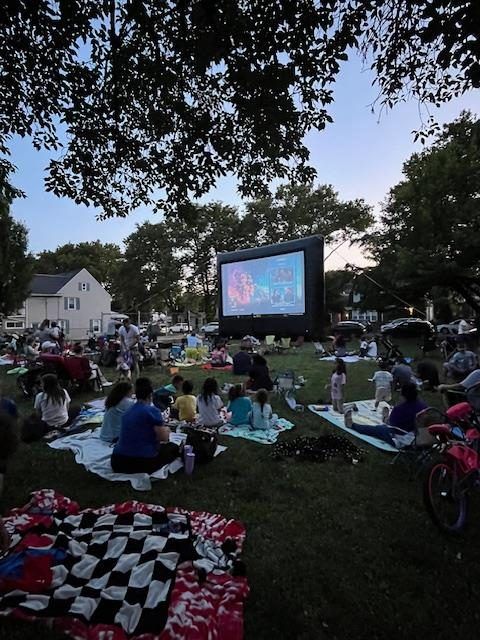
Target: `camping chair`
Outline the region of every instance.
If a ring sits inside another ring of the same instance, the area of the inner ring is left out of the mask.
[[[265,353],[269,353],[269,349],[274,350],[275,348],[275,335],[269,335],[265,336]]]
[[[291,342],[291,338],[281,338],[279,343],[276,344],[276,349],[279,353],[281,352],[285,352],[290,350]]]
[[[68,377],[68,381],[69,385],[77,385],[82,390],[87,389],[92,385],[100,391],[103,391],[103,387],[97,371],[92,371],[88,358],[84,357],[65,357],[63,360],[63,366]]]
[[[183,350],[181,345],[172,345],[171,349],[170,350],[170,359],[174,361],[181,361],[183,358]]]
[[[431,425],[446,422],[447,418],[444,413],[437,409],[432,407],[428,407],[417,414],[415,424],[414,438],[413,442],[409,445],[400,449],[390,464],[394,464],[398,461],[404,461],[418,468],[414,476],[418,476],[422,471],[424,467],[430,460],[437,447],[438,442],[434,436],[429,433],[428,429]]]
[[[287,404],[292,410],[295,410],[297,403],[295,396],[296,385],[295,384],[295,374],[291,369],[282,373],[278,373],[274,381],[274,388],[275,392],[284,397]]]

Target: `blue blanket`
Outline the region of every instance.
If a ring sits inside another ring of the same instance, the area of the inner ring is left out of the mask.
[[[252,430],[247,426],[235,426],[228,424],[228,423],[219,428],[218,433],[221,435],[225,435],[238,438],[243,438],[261,444],[271,445],[276,442],[280,433],[293,428],[294,424],[283,418],[279,418],[276,427],[266,430]]]
[[[328,406],[328,410],[321,410],[320,406],[316,405],[308,405],[309,410],[328,421],[334,426],[339,428],[353,436],[364,441],[373,446],[384,451],[397,453],[398,449],[384,441],[374,437],[362,434],[345,426],[343,415],[333,411],[331,406]],[[374,400],[370,401],[361,401],[355,402],[359,412],[354,412],[354,421],[361,424],[376,425],[382,424],[381,419],[374,410]]]

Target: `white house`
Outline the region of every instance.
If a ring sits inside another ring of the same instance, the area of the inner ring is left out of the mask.
[[[101,284],[84,268],[66,273],[48,274],[35,274],[31,284],[31,291],[22,308],[16,315],[7,317],[3,321],[3,329],[10,332],[23,330],[30,327],[36,328],[44,319],[54,320],[59,324],[68,338],[74,340],[85,339],[91,331],[97,333],[106,330],[108,323],[114,315],[111,311],[111,297]]]

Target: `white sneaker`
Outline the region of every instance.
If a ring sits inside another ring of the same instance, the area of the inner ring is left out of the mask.
[[[105,382],[101,384],[103,385],[101,386],[105,387],[109,387],[113,385],[115,383],[108,381]]]

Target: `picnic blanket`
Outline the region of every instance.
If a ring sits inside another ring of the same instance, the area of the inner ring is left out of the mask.
[[[294,424],[287,420],[280,417],[275,427],[267,430],[250,430],[248,426],[234,426],[227,423],[218,429],[218,434],[239,438],[243,438],[261,444],[271,445],[276,442],[281,432],[292,429],[294,428]]]
[[[14,509],[4,522],[13,540],[8,555],[0,560],[0,615],[41,622],[58,632],[67,634],[78,640],[135,640],[175,640],[222,638],[226,640],[241,640],[243,636],[243,606],[249,589],[240,555],[245,537],[245,529],[242,523],[216,514],[193,512],[134,501],[81,510],[78,504],[52,490],[45,489],[34,493],[26,508]]]
[[[113,446],[100,439],[100,430],[96,429],[63,437],[48,444],[52,449],[61,450],[70,450],[74,453],[76,462],[83,465],[87,470],[107,480],[114,481],[128,481],[134,490],[147,491],[151,489],[151,481],[165,479],[183,467],[183,459],[179,458],[161,468],[151,475],[145,474],[128,474],[114,473],[110,462]],[[179,444],[187,438],[184,434],[171,434],[170,440]],[[217,445],[216,456],[227,449],[223,446]]]
[[[201,368],[204,370],[208,370],[227,371],[231,371],[233,370],[233,366],[232,364],[228,364],[224,366],[215,366],[215,367],[210,363],[204,363]]]
[[[338,356],[346,363],[355,363],[360,361],[375,362],[374,358],[365,357],[361,358],[356,355],[348,355],[344,356]],[[333,362],[337,360],[337,356],[331,356],[323,357],[319,358],[320,361]]]
[[[308,407],[310,411],[323,418],[335,426],[379,449],[390,452],[399,452],[396,448],[382,440],[374,437],[358,433],[358,432],[345,426],[343,414],[333,411],[332,405],[328,405],[328,411],[321,410],[321,406],[309,404]],[[353,412],[353,421],[359,424],[372,425],[378,425],[383,424],[381,417],[376,411],[374,405],[374,400],[366,400],[362,401],[357,401],[354,403],[358,410]],[[350,406],[346,404],[346,409]]]

